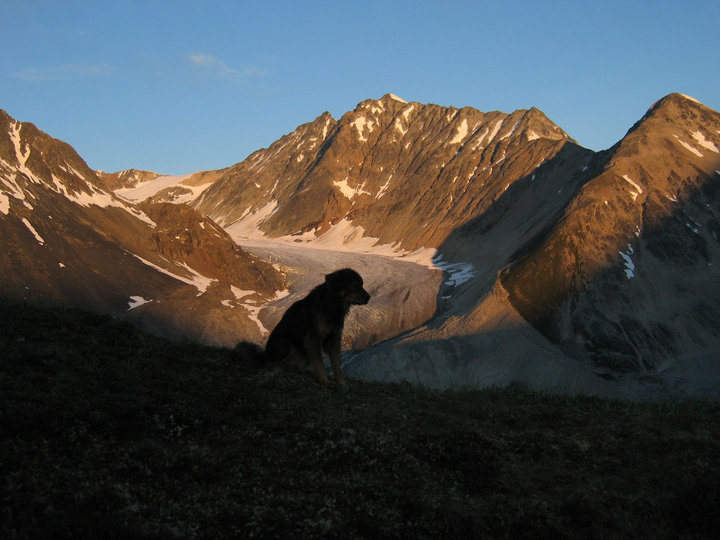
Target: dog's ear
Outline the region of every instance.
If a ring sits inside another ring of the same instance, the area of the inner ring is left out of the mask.
[[[338,279],[338,272],[336,271],[325,275],[325,282],[331,286],[333,286],[337,283]]]
[[[354,271],[347,269],[341,269],[328,274],[325,277],[325,281],[331,288],[336,289],[342,289],[345,283],[349,282],[348,274]]]

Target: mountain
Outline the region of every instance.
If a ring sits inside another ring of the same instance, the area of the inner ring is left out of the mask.
[[[438,249],[446,266],[469,269],[473,277],[455,285],[449,278],[439,292],[439,307],[433,319],[410,334],[354,355],[347,370],[364,378],[407,379],[437,386],[526,384],[553,391],[579,391],[634,398],[691,395],[716,396],[720,385],[718,283],[720,192],[720,114],[685,96],[673,93],[652,106],[648,112],[613,148],[577,159],[549,159],[530,176],[515,183],[486,212],[455,230]]]
[[[460,109],[406,102],[388,93],[381,99],[364,101],[337,121],[327,112],[229,169],[191,205],[211,217],[237,238],[243,235],[261,235],[271,238],[291,236],[298,241],[311,241],[333,229],[342,231],[345,243],[362,236],[375,238],[379,244],[390,244],[406,251],[438,246],[456,228],[483,213],[517,180],[531,176],[539,165],[556,157],[567,145],[575,146],[572,139],[537,109],[519,110],[511,114],[498,112],[484,113],[469,107]]]
[[[547,238],[532,247],[531,251],[503,275],[502,280],[511,302],[525,318],[569,354],[615,371],[641,371],[653,377],[680,361],[717,351],[720,319],[720,187],[720,114],[684,96],[675,93],[657,102],[617,145],[599,157],[597,167]]]
[[[345,371],[351,376],[368,379],[407,380],[438,387],[527,385],[549,391],[593,393],[637,399],[717,394],[720,384],[717,261],[720,239],[720,115],[689,97],[674,93],[658,101],[613,148],[597,153],[580,146],[536,108],[506,113],[414,103],[389,95],[363,102],[337,120],[327,112],[232,167],[175,177],[137,171],[109,174],[92,172],[68,146],[6,116],[0,134],[2,266],[9,276],[0,293],[70,302],[77,297],[113,314],[135,307],[124,315],[159,333],[229,345],[240,337],[261,343],[284,309],[333,270],[347,265],[359,269],[373,298],[367,306],[352,310],[345,333]]]
[[[240,338],[258,339],[261,334],[260,324],[255,317],[257,303],[276,296],[284,287],[282,275],[272,266],[241,250],[220,227],[188,206],[147,203],[136,205],[121,199],[103,185],[98,176],[69,145],[44,133],[31,124],[18,122],[0,110],[0,268],[3,278],[0,283],[0,295],[26,299],[33,302],[62,304],[110,313],[133,320],[147,328],[164,334],[230,345]]]

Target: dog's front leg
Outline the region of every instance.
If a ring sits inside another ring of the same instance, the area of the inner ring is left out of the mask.
[[[330,386],[331,382],[328,378],[322,358],[322,344],[317,340],[306,337],[305,341],[306,361],[310,364],[305,367],[315,373],[321,383]]]
[[[341,335],[339,332],[329,337],[326,351],[330,359],[334,375],[335,383],[340,386],[347,386],[342,376],[340,363],[341,343]]]

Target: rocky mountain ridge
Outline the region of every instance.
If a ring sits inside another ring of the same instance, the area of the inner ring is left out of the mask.
[[[376,238],[379,244],[393,244],[406,251],[438,246],[455,228],[483,213],[515,181],[530,176],[539,165],[555,157],[572,139],[537,109],[520,110],[510,114],[498,112],[484,113],[469,107],[460,109],[406,102],[390,94],[378,100],[366,100],[337,121],[327,112],[229,169],[192,204],[199,211],[211,217],[231,232],[237,228],[247,233],[247,223],[252,221],[259,234],[272,238],[293,235],[297,241],[312,241],[333,228],[347,228],[346,237],[361,236]]]
[[[95,176],[97,197],[111,195],[106,186],[115,186],[113,204],[136,219],[153,222],[151,253],[204,277],[222,267],[224,274],[200,292],[199,298],[231,310],[244,304],[228,299],[233,273],[235,242],[283,269],[292,294],[278,302],[271,292],[258,295],[249,306],[257,333],[249,338],[260,343],[285,306],[319,280],[331,264],[362,266],[374,298],[364,310],[356,310],[348,326],[349,343],[368,348],[348,355],[346,369],[354,377],[415,381],[432,386],[528,384],[538,388],[633,397],[716,393],[720,379],[717,305],[718,193],[720,174],[720,121],[718,113],[679,93],[662,98],[613,148],[597,153],[581,147],[537,109],[500,113],[409,103],[389,94],[378,100],[366,100],[337,120],[327,112],[232,167],[175,178],[135,172]],[[434,269],[423,272],[364,261],[360,252],[389,254],[396,258],[420,261]],[[215,328],[200,339],[230,333],[229,311],[208,309]],[[18,150],[11,127],[7,151],[20,179],[26,150]],[[23,201],[6,177],[0,207],[20,207]],[[185,333],[196,319],[176,316],[161,333],[178,326]],[[208,231],[230,248],[211,248],[202,235]],[[155,302],[131,311],[148,314]],[[252,278],[261,289],[264,270]],[[317,248],[344,249],[331,256]]]
[[[104,186],[100,179],[70,146],[47,135],[31,124],[18,122],[0,110],[0,268],[3,276],[0,294],[42,303],[56,303],[111,313],[134,320],[146,328],[168,335],[230,344],[242,337],[256,339],[262,334],[253,312],[255,304],[273,297],[284,288],[282,275],[272,266],[242,251],[219,226],[187,206],[150,204],[136,205],[118,197]]]
[[[507,271],[502,280],[512,302],[523,316],[574,357],[587,359],[615,370],[640,370],[653,374],[674,362],[677,357],[692,357],[717,347],[720,330],[720,290],[717,286],[720,239],[720,114],[676,93],[658,101],[618,144],[603,155],[601,172],[586,182],[548,238],[534,248],[533,253]]]
[[[114,191],[121,188],[129,188],[137,186],[139,183],[143,183],[154,180],[160,176],[162,176],[155,172],[133,169],[111,173],[109,173],[99,170],[94,171],[105,187]]]
[[[548,162],[537,170],[535,181],[519,181],[484,214],[454,231],[438,249],[448,263],[472,265],[474,278],[458,286],[441,288],[438,312],[428,324],[407,335],[356,354],[347,369],[359,376],[384,379],[407,379],[438,386],[527,384],[548,389],[640,396],[717,395],[720,385],[717,268],[720,170],[720,114],[685,96],[673,93],[657,102],[618,144],[557,174],[547,171],[563,161]]]

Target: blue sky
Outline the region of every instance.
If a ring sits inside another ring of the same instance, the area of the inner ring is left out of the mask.
[[[0,57],[0,107],[19,120],[33,122],[44,131],[73,145],[91,167],[108,171],[139,168],[171,175],[232,165],[327,110],[337,118],[363,100],[391,92],[409,101],[508,112],[536,106],[585,147],[601,150],[617,142],[657,99],[673,91],[689,94],[715,110],[720,109],[720,0],[639,1],[464,1],[458,0],[374,1],[252,1],[146,0],[138,1],[0,0],[3,45]]]

